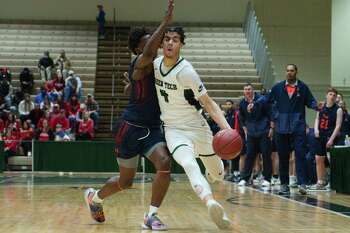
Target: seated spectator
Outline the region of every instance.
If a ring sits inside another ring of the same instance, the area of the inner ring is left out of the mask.
[[[5,123],[7,119],[7,114],[2,112],[0,112],[0,135],[3,135],[5,132],[5,128],[6,124]]]
[[[0,95],[0,112],[3,113],[8,113],[10,111],[10,107],[6,101],[5,101],[4,97]]]
[[[16,88],[15,90],[14,88],[11,98],[12,106],[10,107],[15,107],[12,109],[17,110],[17,108],[19,104],[23,99],[24,101],[24,93],[21,88]]]
[[[64,50],[61,50],[60,54],[55,61],[55,65],[56,67],[60,72],[62,74],[63,78],[67,78],[68,74],[68,72],[71,68],[71,63],[69,59],[67,58]]]
[[[44,54],[44,55],[39,61],[38,66],[41,77],[42,80],[45,81],[51,80],[51,73],[52,69],[54,66],[53,60],[51,58],[49,54],[49,51],[45,51]]]
[[[10,112],[7,117],[7,121],[5,123],[5,128],[10,128],[14,127],[16,128],[16,132],[19,132],[21,126],[21,122],[18,118],[17,120],[17,115],[11,112]]]
[[[50,121],[52,118],[50,117],[50,113],[47,111],[45,111],[43,116],[41,117],[43,118],[40,118],[37,124],[37,125],[36,129],[40,129],[43,128],[43,123],[45,120],[48,121],[49,125],[50,128]],[[60,114],[55,115],[57,116]]]
[[[77,118],[76,118],[79,123],[82,119],[83,121],[83,116],[85,112],[87,112],[86,106],[83,102],[81,105],[80,103],[80,108],[77,114]]]
[[[44,111],[40,108],[40,104],[36,103],[35,102],[34,109],[30,111],[29,116],[29,118],[34,126],[36,128],[39,121],[44,115]]]
[[[53,107],[53,104],[51,103],[48,95],[47,94],[44,98],[44,100],[40,105],[40,109],[42,109],[44,111],[51,111]]]
[[[56,130],[56,127],[59,123],[60,124],[63,130],[66,131],[70,131],[69,122],[69,121],[66,116],[65,110],[61,109],[63,110],[60,110],[60,114],[56,117],[51,119],[49,124],[51,129],[54,130]]]
[[[54,140],[54,136],[53,132],[50,128],[49,125],[49,121],[46,119],[45,118],[42,122],[42,127],[37,129],[36,132],[36,139],[40,141],[45,141]]]
[[[28,119],[30,111],[34,109],[34,103],[31,101],[30,96],[27,92],[25,95],[25,99],[21,101],[18,107],[18,111],[20,115],[20,118],[22,122]]]
[[[46,85],[42,85],[40,88],[40,89],[39,93],[35,96],[34,102],[37,103],[42,104],[40,103],[44,102],[45,97],[48,96],[47,90],[46,89]]]
[[[33,75],[27,67],[25,68],[24,68],[20,74],[20,82],[21,90],[25,93],[31,93],[32,90],[34,86],[34,79]]]
[[[6,67],[2,67],[1,69],[0,67],[0,80],[5,80],[9,82],[7,83],[11,83],[12,79],[12,75],[10,69]]]
[[[49,113],[49,118],[52,119],[60,115],[61,109],[57,103],[52,105],[54,106],[53,107],[51,111],[45,111]],[[63,110],[65,111],[64,108]]]
[[[53,140],[58,141],[70,141],[70,138],[67,133],[62,127],[59,123],[58,125],[57,123],[55,133],[55,139]]]
[[[81,96],[81,90],[82,84],[79,76],[78,76],[73,73],[75,72],[71,70],[68,74],[68,77],[65,81],[64,96],[64,100],[67,101],[72,95],[76,95],[79,100]]]
[[[53,81],[52,86],[53,86],[53,90],[56,94],[57,95],[63,95],[63,91],[65,86],[65,82],[63,77],[60,71],[59,72],[58,70],[57,75]]]
[[[22,148],[24,156],[28,156],[28,152],[31,152],[32,150],[32,144],[31,139],[32,141],[33,135],[34,133],[32,128],[31,128],[29,123],[26,121],[24,121],[20,130],[20,141],[21,139],[20,147]]]
[[[56,103],[59,107],[59,109],[64,109],[65,107],[65,103],[63,98],[64,97],[59,95],[58,94],[57,99],[56,98],[53,102],[54,106]]]
[[[345,143],[346,135],[350,136],[350,116],[347,110],[345,101],[341,100],[338,103],[339,107],[341,107],[343,111],[343,119],[341,128],[340,133],[340,141],[339,145],[345,145]]]
[[[18,141],[19,138],[17,133],[16,130],[18,130],[14,127],[15,128],[8,128],[7,131],[6,136],[3,137],[2,138],[0,134],[0,140],[4,141],[4,149],[5,163],[8,164],[8,158],[14,156],[16,156]]]
[[[5,79],[0,79],[0,96],[2,96],[4,98],[7,103],[7,105],[11,106],[11,92],[12,86],[11,88],[10,82]]]
[[[80,109],[80,103],[78,100],[76,95],[72,95],[69,101],[67,102],[66,103],[65,109],[70,123],[70,126],[73,132],[75,132],[76,126],[76,121],[78,113]]]
[[[92,95],[93,94],[88,94],[85,102],[86,108],[90,115],[90,117],[94,122],[94,128],[97,129],[97,127],[99,116],[99,106],[97,102]]]
[[[92,120],[89,116],[89,113],[87,112],[86,111],[83,115],[83,119],[79,122],[79,126],[77,138],[79,140],[92,140],[94,135],[94,124]]]

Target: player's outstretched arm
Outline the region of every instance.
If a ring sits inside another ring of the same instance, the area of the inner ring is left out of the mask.
[[[204,108],[209,114],[211,118],[215,121],[220,128],[221,129],[229,129],[231,128],[227,121],[226,120],[221,110],[218,105],[214,102],[208,94],[205,94],[201,96],[200,95],[199,100]]]
[[[145,70],[151,63],[152,65],[153,60],[157,55],[158,48],[160,47],[164,34],[166,27],[171,23],[173,15],[174,4],[174,0],[168,0],[168,6],[166,14],[163,20],[146,44],[143,50],[143,52],[138,58],[135,64],[135,70],[133,73],[133,77],[131,77],[135,80],[139,80],[145,77],[144,76],[143,70]]]

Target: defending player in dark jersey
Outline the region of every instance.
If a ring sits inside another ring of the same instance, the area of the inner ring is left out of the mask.
[[[96,190],[89,188],[85,193],[85,200],[89,207],[92,218],[98,222],[105,222],[102,203],[105,198],[115,193],[131,187],[138,166],[139,156],[143,156],[150,160],[154,165],[157,171],[153,184],[151,201],[149,213],[145,215],[144,220],[143,228],[153,230],[166,230],[167,228],[161,221],[157,215],[157,212],[167,191],[170,181],[170,159],[161,125],[159,108],[154,81],[153,66],[146,67],[142,70],[137,70],[138,76],[144,76],[144,78],[137,80],[133,79],[135,70],[134,64],[142,53],[146,43],[151,36],[145,29],[135,29],[131,34],[129,38],[129,48],[137,56],[131,63],[127,77],[129,78],[129,83],[127,88],[130,92],[130,101],[123,114],[122,119],[119,123],[118,130],[116,137],[116,154],[120,171],[120,178],[112,177],[100,190]],[[171,22],[173,7],[173,2],[169,0],[168,11],[162,23],[167,25]]]
[[[327,150],[334,145],[336,145],[340,135],[340,130],[342,123],[343,112],[341,108],[336,104],[337,91],[333,88],[329,88],[327,92],[326,98],[326,102],[322,109],[317,113],[315,121],[315,141],[316,157],[317,179],[317,184],[311,187],[310,189],[319,190],[325,190],[327,185],[325,179],[325,162],[327,154]]]

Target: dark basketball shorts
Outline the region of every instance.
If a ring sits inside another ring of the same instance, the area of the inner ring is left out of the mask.
[[[319,156],[327,156],[327,152],[330,150],[326,147],[326,145],[329,139],[328,137],[318,137],[320,138],[315,138],[314,144],[315,150],[315,154]],[[333,143],[333,145],[337,145],[337,139],[335,139]]]
[[[162,146],[166,147],[166,144],[163,130],[160,126],[158,127],[149,128],[142,126],[136,125],[123,120],[118,123],[117,129],[117,133],[115,139],[116,144],[115,147],[115,152],[117,159],[119,165],[128,168],[137,168],[139,159],[140,156],[149,157],[157,147]]]

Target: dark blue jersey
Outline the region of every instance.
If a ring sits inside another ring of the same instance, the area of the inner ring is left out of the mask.
[[[320,137],[324,137],[329,138],[332,134],[336,126],[337,115],[338,105],[335,104],[331,107],[326,107],[326,105],[320,110],[319,115],[319,121],[318,128],[319,126]]]
[[[132,75],[134,70],[134,66],[137,58],[130,64],[128,73],[131,85],[131,91],[129,103],[123,113],[122,118],[127,121],[138,125],[150,127],[159,127],[161,123],[160,116],[160,111],[156,91],[154,74],[152,68],[152,73],[148,75],[141,80],[133,80]]]

